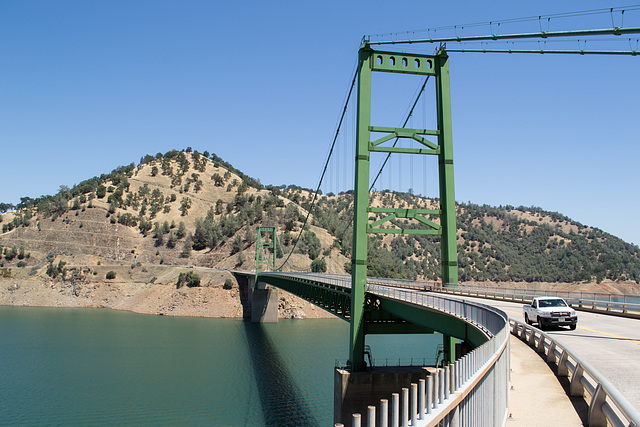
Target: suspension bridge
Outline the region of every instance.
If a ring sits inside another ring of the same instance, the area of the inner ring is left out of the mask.
[[[358,52],[358,62],[319,183],[293,248],[295,248],[320,198],[346,192],[353,195],[351,219],[336,241],[351,241],[351,278],[313,273],[292,272],[291,251],[278,266],[279,234],[273,226],[258,229],[255,272],[235,272],[237,280],[252,292],[252,322],[277,322],[277,287],[305,299],[350,323],[349,358],[335,373],[335,423],[359,425],[360,418],[350,414],[365,414],[367,425],[387,425],[387,420],[405,425],[505,425],[508,416],[509,392],[509,334],[514,331],[555,361],[559,344],[534,329],[518,326],[505,311],[477,301],[464,300],[439,293],[403,288],[398,282],[367,278],[368,236],[426,236],[438,244],[439,283],[436,287],[448,293],[458,288],[457,246],[450,80],[450,53],[566,54],[587,55],[638,55],[637,41],[629,37],[640,33],[640,27],[624,27],[624,17],[640,10],[640,6],[582,12],[586,15],[601,14],[611,17],[612,27],[550,31],[551,20],[568,18],[564,15],[485,23],[489,34],[468,34],[476,25],[448,28],[455,34],[442,36],[443,30],[426,30],[427,37],[398,38],[398,34],[364,37]],[[365,345],[367,334],[438,333],[443,336],[442,357],[436,366],[392,370],[372,366],[370,349]],[[582,382],[586,365],[574,356],[575,364],[567,362],[570,353],[559,353],[556,363],[572,374],[572,390],[590,395],[589,424],[637,425],[639,414],[609,383],[597,380],[600,374],[590,372],[582,387],[573,384]],[[374,84],[377,74],[420,80],[401,126],[389,126],[374,105]],[[415,200],[425,200],[421,206],[385,206],[375,202],[379,189],[408,187]],[[539,32],[503,33],[505,26],[524,22],[538,23]],[[435,53],[388,50],[389,46],[413,47],[436,44]],[[559,39],[577,43],[579,49],[547,48],[546,41]],[[627,36],[629,48],[600,48],[605,40],[619,41]],[[518,43],[538,40],[537,49],[523,49]],[[506,43],[502,48],[489,47],[488,43]],[[377,172],[371,173],[372,165],[379,164]]]

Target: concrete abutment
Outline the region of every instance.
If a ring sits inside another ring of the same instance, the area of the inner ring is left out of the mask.
[[[350,372],[336,367],[334,374],[334,424],[340,423],[347,427],[351,426],[352,414],[357,413],[361,414],[363,418],[366,417],[368,406],[378,404],[382,398],[391,402],[393,393],[397,393],[404,388],[410,387],[412,383],[419,383],[420,379],[425,379],[430,375],[430,371],[423,367],[374,367],[371,371],[359,372]]]

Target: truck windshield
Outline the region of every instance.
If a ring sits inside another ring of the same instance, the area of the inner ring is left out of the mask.
[[[539,300],[539,306],[542,307],[565,307],[567,306],[565,302],[561,299],[549,299],[545,300]]]

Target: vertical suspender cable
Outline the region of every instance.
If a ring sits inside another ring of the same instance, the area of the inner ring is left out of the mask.
[[[331,147],[315,192],[306,215],[304,222],[293,246],[287,257],[278,269],[282,268],[289,259],[295,249],[304,229],[304,227],[307,223],[311,213],[314,208],[324,177],[326,173],[338,138],[339,132],[346,114],[352,92],[355,85],[358,74],[358,67],[354,73],[354,74],[340,119],[333,139]]]

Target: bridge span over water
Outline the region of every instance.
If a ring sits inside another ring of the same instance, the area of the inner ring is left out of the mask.
[[[367,283],[361,322],[356,327],[363,337],[368,334],[427,333],[437,332],[443,334],[444,356],[439,366],[376,367],[370,364],[355,370],[348,362],[344,368],[336,368],[334,379],[334,421],[349,426],[352,413],[367,414],[367,419],[412,420],[411,425],[476,425],[479,420],[485,425],[503,425],[508,415],[509,365],[509,325],[507,315],[499,310],[476,302],[469,302],[448,296],[403,289],[379,282]],[[351,280],[347,277],[317,274],[263,272],[257,273],[235,271],[235,275],[241,285],[251,290],[252,318],[254,322],[277,321],[278,293],[266,288],[266,284],[288,291],[350,322],[353,329]],[[379,402],[378,416],[369,412]]]
[[[552,365],[576,382],[584,382],[579,392],[591,406],[589,412],[590,425],[606,425],[607,419],[615,425],[630,425],[639,420],[640,394],[635,386],[640,376],[633,368],[640,340],[636,335],[638,320],[596,313],[581,312],[577,331],[559,329],[543,333],[535,328],[524,329],[521,303],[450,295],[423,289],[407,289],[407,282],[382,279],[371,279],[367,282],[363,326],[364,334],[407,333],[442,333],[448,350],[440,366],[423,367],[422,374],[391,380],[387,377],[390,386],[378,392],[367,388],[374,380],[369,376],[363,381],[367,386],[352,390],[340,389],[339,382],[359,382],[352,374],[336,373],[336,419],[348,424],[344,417],[354,412],[364,413],[381,399],[406,390],[406,415],[400,408],[400,396],[397,402],[400,420],[404,417],[412,425],[475,425],[479,418],[487,421],[487,425],[503,425],[506,419],[509,401],[509,352],[508,333],[512,332],[524,339],[548,360],[555,354]],[[305,299],[345,320],[350,321],[351,292],[350,277],[312,273],[234,272],[235,276],[257,290],[268,284],[287,291]],[[268,298],[259,299],[259,317],[267,314]],[[416,386],[415,400],[410,394],[408,385],[413,382]],[[478,411],[475,405],[492,407],[491,411]],[[412,423],[412,399],[416,401],[416,412]],[[354,394],[363,395],[365,399],[352,402]],[[377,367],[368,366],[366,371],[375,375]],[[271,308],[277,310],[277,295]],[[484,395],[482,403],[471,403]],[[593,397],[600,388],[600,400]],[[469,384],[471,378],[475,378],[476,384]],[[387,416],[389,410],[379,407]],[[450,402],[456,395],[459,402]],[[424,386],[424,398],[419,392]],[[456,292],[455,288],[444,292]]]

